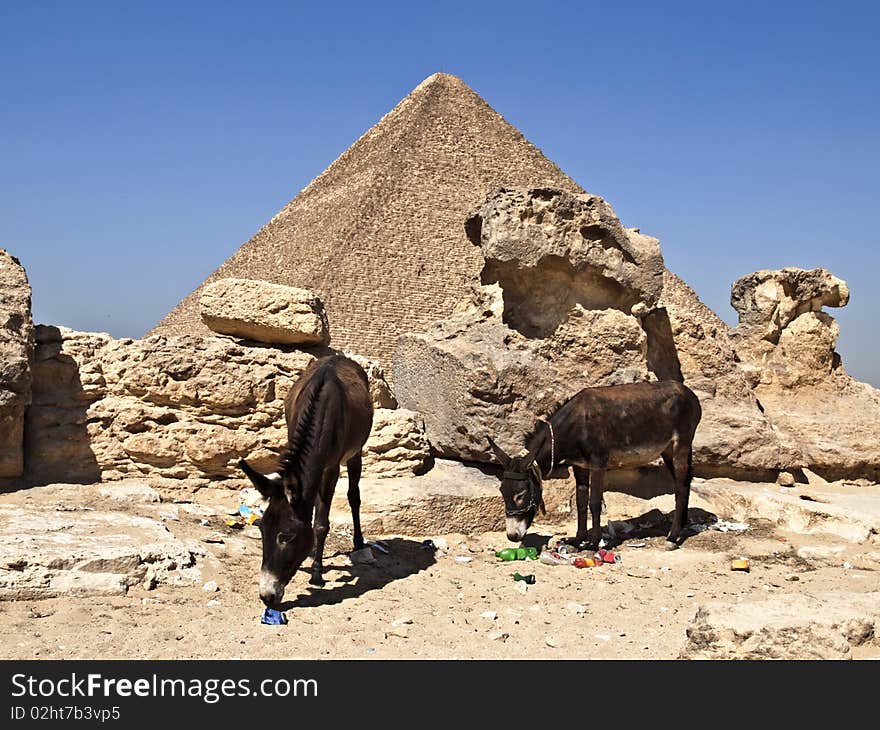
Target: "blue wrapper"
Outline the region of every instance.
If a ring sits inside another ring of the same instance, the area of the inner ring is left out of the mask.
[[[262,624],[275,625],[283,625],[288,623],[286,616],[283,612],[274,609],[266,608],[262,616],[261,621]]]

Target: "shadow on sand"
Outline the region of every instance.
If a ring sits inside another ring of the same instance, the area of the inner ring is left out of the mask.
[[[640,540],[659,537],[666,537],[671,527],[672,513],[664,513],[657,509],[653,509],[648,512],[628,520],[612,520],[610,524],[603,519],[603,531],[604,547],[609,548],[617,547],[630,540]],[[689,508],[688,513],[688,522],[683,530],[679,546],[683,547],[688,538],[697,534],[696,525],[713,523],[718,519],[715,514],[700,508]],[[527,535],[522,544],[527,547],[545,548],[553,535],[531,533]],[[565,535],[566,539],[573,538],[573,535]]]
[[[337,569],[345,572],[344,576],[336,578],[333,582],[343,584],[321,587],[305,584],[304,589],[309,592],[300,594],[293,600],[283,602],[279,608],[283,611],[298,608],[337,604],[347,599],[358,597],[372,590],[380,589],[392,582],[418,573],[437,563],[433,549],[424,549],[421,542],[400,538],[382,539],[389,552],[387,556],[374,548],[375,564],[362,564],[342,567]],[[308,574],[310,570],[310,562],[306,560],[306,565],[299,571]],[[346,553],[334,553],[338,555]]]

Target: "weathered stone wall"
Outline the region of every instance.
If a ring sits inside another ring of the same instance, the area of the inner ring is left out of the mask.
[[[24,469],[23,448],[24,412],[31,400],[30,362],[33,357],[33,325],[31,315],[31,291],[25,271],[17,259],[4,250],[0,248],[0,479],[20,477]]]
[[[284,397],[299,375],[323,350],[307,351],[242,343],[227,337],[154,336],[139,340],[116,340],[104,334],[41,326],[37,328],[37,344],[34,368],[34,401],[27,415],[26,475],[30,482],[84,482],[145,475],[178,479],[218,479],[243,477],[237,467],[238,458],[247,458],[258,470],[275,471],[278,454],[288,438],[283,417]],[[403,419],[407,428],[387,429],[394,418],[377,409],[377,423],[383,424],[376,453],[369,454],[365,471],[377,475],[394,471],[423,468],[429,453],[415,415]],[[390,395],[378,369],[373,368],[372,391],[387,406]]]

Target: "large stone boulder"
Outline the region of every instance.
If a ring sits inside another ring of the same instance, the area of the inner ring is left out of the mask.
[[[244,456],[255,468],[268,472],[276,470],[278,456],[288,437],[283,412],[285,395],[305,368],[320,354],[286,347],[265,347],[238,342],[226,337],[154,336],[142,340],[114,339],[103,333],[84,333],[65,328],[38,326],[34,369],[34,401],[27,415],[26,464],[30,482],[86,482],[142,475],[181,480],[244,479],[236,463]],[[367,469],[382,469],[386,457],[396,465],[421,458],[413,453],[404,459],[403,454],[385,441]],[[388,388],[378,368],[372,368],[371,393],[386,403]],[[401,449],[407,441],[401,433]]]
[[[364,449],[363,462],[365,473],[377,477],[390,477],[419,475],[431,467],[432,459],[423,419],[418,413],[401,408],[395,409],[379,408],[374,411],[372,431]]]
[[[554,331],[576,304],[591,310],[615,308],[629,314],[634,305],[642,303],[649,309],[655,305],[662,289],[663,261],[657,240],[623,227],[609,204],[598,196],[587,194],[576,195],[559,189],[542,188],[538,189],[498,189],[490,194],[480,208],[469,217],[465,225],[470,241],[480,247],[485,263],[481,276],[482,284],[499,283],[505,294],[504,322],[529,337],[546,337]]]
[[[492,435],[503,448],[516,453],[522,446],[522,437],[534,427],[536,416],[544,414],[575,392],[586,386],[640,381],[651,378],[646,365],[647,339],[636,318],[615,309],[588,310],[577,304],[548,338],[530,338],[509,327],[502,319],[507,295],[496,284],[479,288],[470,301],[462,304],[450,318],[437,323],[428,332],[404,335],[398,338],[394,361],[393,382],[400,405],[423,414],[429,440],[436,454],[443,457],[477,461],[491,461],[485,435]]]
[[[328,323],[321,300],[308,290],[250,279],[227,278],[218,280],[205,287],[200,299],[201,318],[205,325],[213,331],[247,340],[272,344],[308,346],[328,344],[330,339]]]
[[[0,478],[21,477],[24,468],[23,441],[25,411],[31,400],[31,381],[30,366],[33,356],[33,325],[31,315],[31,291],[25,271],[17,259],[4,250],[0,248]]]
[[[880,421],[880,391],[849,377],[835,348],[839,332],[838,322],[820,308],[824,306],[844,307],[849,301],[849,288],[845,282],[823,269],[786,268],[776,271],[763,270],[740,278],[732,287],[731,302],[739,314],[739,324],[730,333],[740,364],[765,412],[786,439],[798,444],[804,454],[803,464],[827,479],[864,477],[880,481],[880,442],[877,437],[877,425]]]

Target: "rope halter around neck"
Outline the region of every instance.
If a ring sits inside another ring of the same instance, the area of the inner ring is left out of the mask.
[[[532,487],[528,472],[519,472],[507,470],[503,474],[503,479],[517,481],[526,481],[528,484],[529,498],[529,502],[525,507],[517,509],[504,511],[508,517],[515,517],[526,513],[538,506],[535,500],[535,491]],[[555,458],[555,439],[553,427],[550,421],[542,418],[540,421],[546,424],[549,430],[550,438],[550,462],[547,474],[549,476],[554,466]],[[537,456],[528,469],[530,470],[540,484],[544,477],[541,469],[537,462]],[[526,456],[528,452],[525,449],[518,454],[520,458]]]

